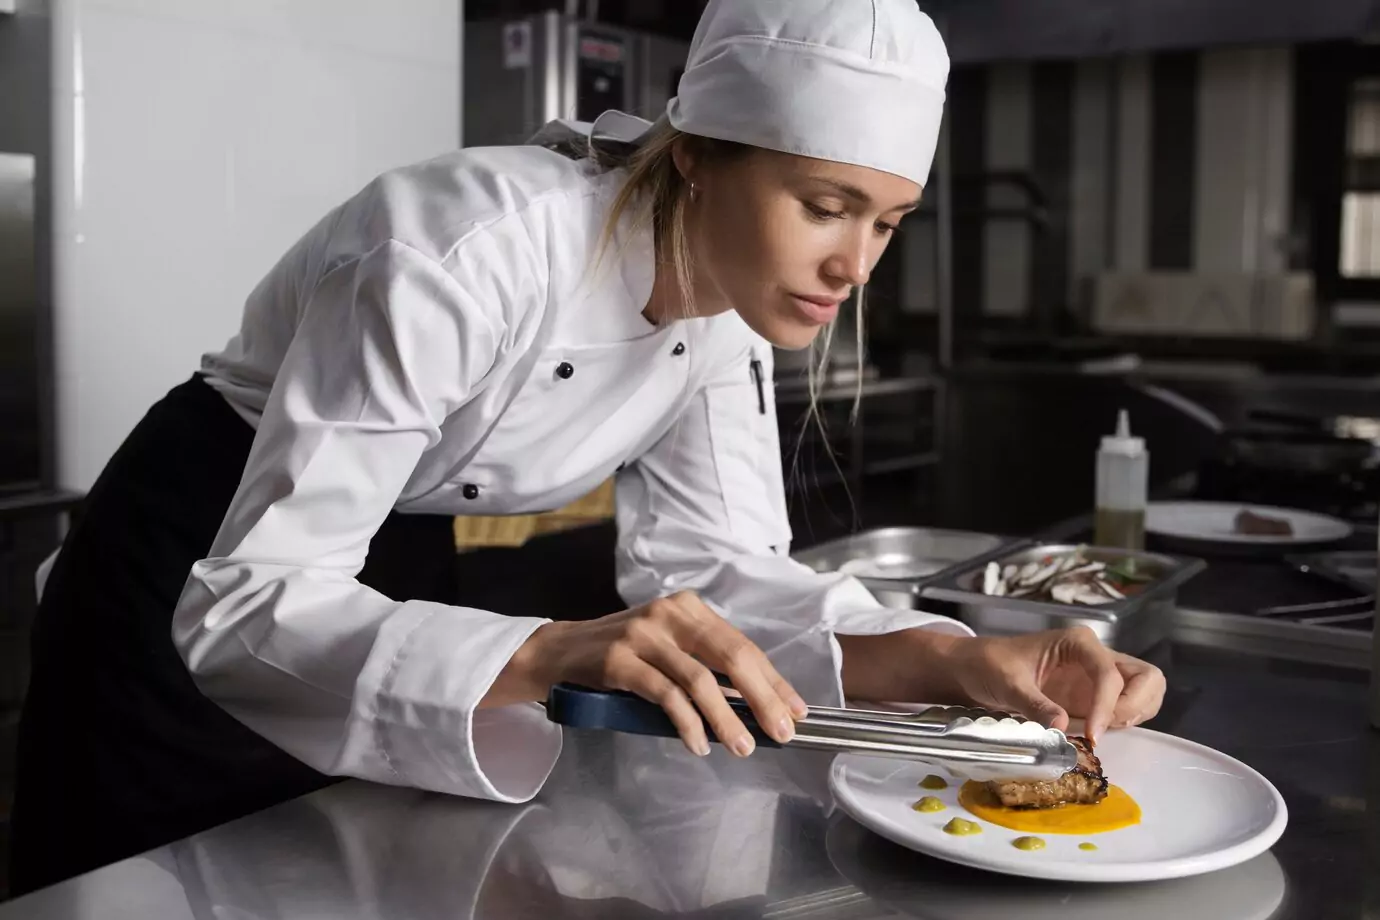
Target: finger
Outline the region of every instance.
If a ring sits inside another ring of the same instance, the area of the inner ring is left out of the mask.
[[[789,742],[795,735],[795,721],[794,708],[786,699],[796,695],[785,683],[760,650],[741,639],[738,646],[725,653],[722,667],[751,709],[756,720],[769,735],[781,743]]]
[[[741,757],[749,756],[755,748],[755,742],[742,720],[729,704],[721,688],[708,668],[681,649],[668,644],[645,650],[644,655],[647,662],[677,684],[688,696],[720,741],[734,753]]]
[[[1117,667],[1114,655],[1089,629],[1078,627],[1073,632],[1072,650],[1075,661],[1082,666],[1091,680],[1093,688],[1092,703],[1086,719],[1086,731],[1089,742],[1095,745],[1112,720],[1125,683],[1121,673]]]
[[[707,661],[730,677],[734,687],[749,704],[761,723],[773,736],[781,740],[769,726],[777,726],[793,735],[792,719],[804,718],[808,713],[808,706],[790,683],[780,674],[760,648],[693,594],[685,593],[672,596],[688,615],[676,640],[689,651]]]
[[[1142,723],[1157,714],[1163,701],[1166,685],[1163,674],[1158,668],[1128,656],[1117,654],[1117,665],[1126,681],[1117,708],[1113,724],[1117,727],[1125,727]]]
[[[626,690],[661,706],[671,720],[684,744],[691,752],[699,756],[706,756],[710,750],[708,739],[701,716],[686,694],[676,682],[655,667],[639,659],[633,659],[633,663],[622,669],[624,673],[609,682],[615,689]]]
[[[1011,686],[1010,693],[1013,697],[1013,707],[1027,718],[1037,721],[1048,727],[1066,731],[1069,724],[1069,717],[1066,711],[1042,692],[1039,688],[1032,683],[1022,681]]]

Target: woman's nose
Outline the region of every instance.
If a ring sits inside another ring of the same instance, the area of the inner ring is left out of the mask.
[[[866,284],[869,279],[872,265],[872,255],[865,243],[849,240],[831,258],[827,267],[831,276],[854,287]]]

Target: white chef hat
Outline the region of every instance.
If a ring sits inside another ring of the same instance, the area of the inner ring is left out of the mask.
[[[697,27],[676,96],[668,103],[667,116],[672,126],[683,132],[821,159],[869,167],[902,176],[923,185],[927,180],[938,139],[950,61],[938,31],[914,0],[709,0]]]

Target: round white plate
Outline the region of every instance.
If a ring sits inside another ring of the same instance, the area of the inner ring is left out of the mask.
[[[1107,885],[1048,881],[996,875],[947,863],[907,851],[872,833],[843,815],[826,832],[826,852],[840,875],[868,897],[900,915],[925,920],[1117,920],[1174,920],[1178,918],[1230,918],[1234,920],[1270,920],[1285,900],[1289,885],[1283,869],[1271,851],[1228,869],[1187,878]]]
[[[1024,834],[977,819],[957,802],[959,780],[953,777],[949,789],[933,793],[917,786],[928,773],[940,772],[930,765],[855,755],[838,756],[831,767],[830,788],[840,808],[862,825],[902,846],[948,861],[980,869],[1035,878],[1089,882],[1147,881],[1195,875],[1237,865],[1271,848],[1287,824],[1287,806],[1273,785],[1256,771],[1230,757],[1190,741],[1136,727],[1107,733],[1096,750],[1110,782],[1123,788],[1142,807],[1142,823],[1124,829],[1088,836],[1041,834],[1048,848],[1034,853],[1015,849],[1011,841]],[[961,838],[942,832],[943,825],[956,816],[978,821],[984,832]],[[939,813],[917,813],[910,806],[926,793],[939,796],[948,807]],[[1082,852],[1078,844],[1093,841],[1099,849]]]
[[[1149,503],[1145,520],[1147,532],[1166,537],[1187,540],[1261,546],[1325,543],[1344,540],[1352,534],[1353,526],[1337,518],[1295,509],[1258,505],[1185,501]],[[1292,535],[1260,535],[1240,534],[1235,531],[1235,518],[1243,510],[1249,510],[1257,514],[1289,520],[1293,529]]]

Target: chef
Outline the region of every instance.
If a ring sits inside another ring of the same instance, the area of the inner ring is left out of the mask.
[[[934,27],[912,0],[710,0],[697,29],[677,95],[654,126],[611,113],[573,147],[571,126],[553,125],[538,144],[454,152],[381,175],[310,228],[248,296],[239,333],[148,411],[104,470],[51,572],[34,629],[32,682],[22,719],[13,828],[15,888],[22,891],[98,866],[347,777],[518,804],[534,797],[561,751],[561,734],[536,705],[559,680],[631,690],[664,706],[692,756],[709,753],[702,714],[732,755],[749,756],[753,744],[709,672],[726,673],[773,737],[788,741],[805,706],[862,698],[1007,706],[1059,726],[1086,715],[1090,734],[1147,719],[1160,705],[1164,679],[1152,666],[1105,649],[1086,629],[982,639],[945,617],[883,607],[852,577],[812,572],[791,559],[772,386],[772,348],[808,348],[861,288],[904,215],[916,207],[929,172],[942,114],[949,59]],[[447,604],[437,584],[453,549],[445,515],[523,514],[563,506],[616,474],[617,584],[629,609],[587,622],[513,617]]]

